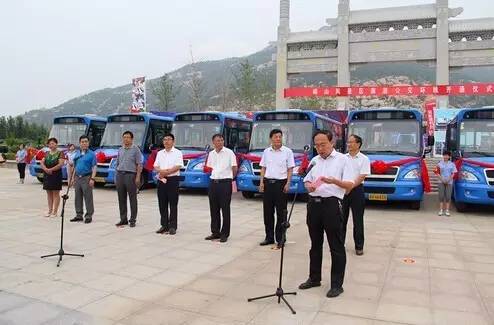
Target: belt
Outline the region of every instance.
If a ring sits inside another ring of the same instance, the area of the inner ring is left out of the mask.
[[[309,196],[309,202],[314,203],[322,203],[336,200],[337,201],[339,202],[342,201],[338,198],[334,196],[329,197]]]
[[[126,171],[121,171],[117,170],[118,173],[125,174],[136,174],[136,172]]]
[[[86,173],[88,174],[81,175],[77,175],[75,176],[80,178],[89,176],[93,173]]]
[[[270,179],[266,178],[263,180],[269,184],[273,184],[286,182],[288,180],[286,179]]]
[[[221,183],[231,183],[232,181],[232,179],[231,178],[227,178],[225,179],[211,179],[211,182],[216,184]]]

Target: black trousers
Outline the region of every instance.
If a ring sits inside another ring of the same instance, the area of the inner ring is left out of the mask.
[[[211,219],[211,233],[215,236],[224,238],[228,238],[230,234],[230,230],[231,214],[230,207],[232,192],[232,179],[225,179],[218,182],[211,180],[208,191]],[[223,217],[223,224],[221,224],[221,214]]]
[[[122,222],[128,222],[127,211],[127,195],[129,199],[130,211],[130,222],[135,224],[136,220],[138,211],[137,190],[137,186],[135,182],[136,174],[128,172],[117,172],[115,178],[115,183],[117,191],[119,204],[120,218]]]
[[[280,180],[272,181],[264,178],[263,210],[266,240],[273,242],[276,238],[276,242],[281,243],[282,241],[282,230],[283,232],[282,224],[287,220],[287,194],[283,190],[287,180]],[[274,216],[275,208],[276,210],[276,226],[275,228]]]
[[[341,208],[341,201],[335,197],[331,197],[320,202],[315,202],[311,199],[307,206],[307,224],[311,241],[310,258],[310,272],[309,276],[311,280],[316,282],[321,281],[321,275],[323,252],[324,234],[325,232],[329,244],[331,255],[331,288],[339,288],[343,285],[346,262],[346,256],[342,232],[343,220]]]
[[[179,195],[178,191],[180,178],[179,176],[172,176],[167,178],[167,182],[165,183],[159,181],[157,191],[159,207],[161,219],[161,226],[168,230],[169,229],[177,229],[177,210]]]
[[[19,174],[20,179],[22,180],[26,177],[25,176],[26,163],[18,163],[17,166]]]
[[[355,244],[355,249],[360,250],[364,249],[364,223],[363,219],[365,208],[365,195],[363,185],[361,184],[345,196],[343,202],[343,241],[345,241],[350,208],[352,212],[353,228],[353,236]]]

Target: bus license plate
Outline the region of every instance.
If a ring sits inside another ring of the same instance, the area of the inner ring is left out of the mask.
[[[370,199],[368,200],[379,201],[387,201],[387,194],[370,193],[368,197]]]
[[[96,177],[95,176],[94,181],[100,183],[105,183],[106,181],[104,177]]]

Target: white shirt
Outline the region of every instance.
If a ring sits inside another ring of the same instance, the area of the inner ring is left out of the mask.
[[[368,157],[359,151],[355,156],[351,156],[349,152],[345,155],[348,157],[353,173],[354,177],[353,178],[355,181],[361,175],[366,175],[366,176],[371,174],[370,163],[370,161]]]
[[[314,165],[305,177],[303,181],[306,182],[315,182],[320,177],[333,177],[339,180],[344,181],[354,182],[352,167],[347,157],[333,149],[332,153],[325,159],[318,155],[312,159],[310,165]],[[330,197],[334,196],[342,200],[345,194],[345,189],[333,184],[322,183],[314,192],[309,193],[310,196]]]
[[[292,150],[284,146],[283,146],[278,150],[276,150],[271,147],[265,149],[260,162],[260,166],[266,168],[264,178],[283,180],[281,179],[287,179],[287,172],[289,168],[293,168],[295,165],[294,156]]]
[[[158,151],[153,167],[161,169],[169,169],[177,166],[180,167],[184,167],[183,158],[182,152],[174,147],[172,147],[169,152],[165,149]],[[167,176],[180,176],[180,171],[176,172]]]
[[[210,151],[207,160],[207,166],[212,168],[211,179],[233,179],[233,174],[232,167],[237,166],[237,160],[235,154],[228,148],[224,147],[218,152],[215,150]]]

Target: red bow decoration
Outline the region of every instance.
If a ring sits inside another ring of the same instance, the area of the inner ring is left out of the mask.
[[[97,163],[109,163],[111,160],[112,159],[116,157],[117,156],[108,156],[102,151],[101,151],[97,153],[96,156]]]
[[[152,171],[154,168],[154,164],[157,156],[158,150],[154,149],[156,150],[153,150],[148,158],[144,167],[147,171]]]
[[[307,152],[304,152],[301,163],[299,167],[298,172],[299,175],[303,175],[306,171],[309,165],[309,161]]]
[[[208,166],[207,165],[209,156],[209,152],[208,154],[207,152],[206,157],[203,168],[203,172],[207,174],[213,173],[212,172],[213,168],[212,168]]]
[[[431,191],[431,186],[427,167],[423,158],[406,158],[400,160],[388,162],[387,163],[383,161],[379,160],[375,161],[371,163],[371,169],[373,174],[383,174],[391,167],[395,166],[399,166],[414,162],[420,161],[421,175],[421,179],[424,187],[424,191],[427,193]]]
[[[35,158],[36,156],[36,160],[42,160],[45,156],[46,155],[44,151],[42,150],[40,150],[36,153]]]
[[[457,172],[454,176],[455,181],[456,180],[458,179],[458,175],[462,167],[463,163],[467,163],[472,165],[484,168],[494,168],[494,164],[485,162],[477,161],[470,159],[462,158],[460,158],[455,161],[455,165],[457,170]]]

